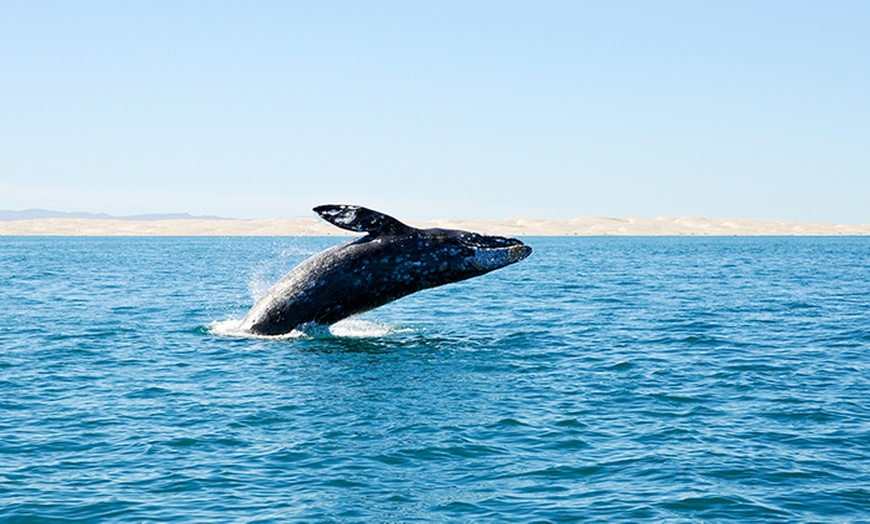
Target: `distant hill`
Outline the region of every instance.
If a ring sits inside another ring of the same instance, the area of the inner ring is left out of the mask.
[[[39,209],[30,209],[20,211],[0,210],[0,221],[12,221],[57,218],[66,219],[105,219],[143,221],[176,220],[192,219],[209,220],[232,220],[222,217],[208,215],[202,216],[197,216],[186,213],[148,214],[121,216],[116,216],[104,213],[72,212],[64,212]]]

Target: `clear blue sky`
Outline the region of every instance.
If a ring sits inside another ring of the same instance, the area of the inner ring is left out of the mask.
[[[24,1],[0,2],[0,209],[42,208],[122,214],[180,212],[247,218],[308,215],[312,206],[327,202],[359,202],[408,219],[609,216],[695,216],[870,223],[870,1],[855,1],[419,1],[245,1]]]

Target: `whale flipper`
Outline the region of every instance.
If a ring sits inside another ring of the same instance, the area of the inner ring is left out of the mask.
[[[312,209],[325,220],[342,229],[358,232],[366,232],[372,235],[393,234],[405,234],[415,229],[394,218],[382,213],[364,207],[353,205],[319,205]]]

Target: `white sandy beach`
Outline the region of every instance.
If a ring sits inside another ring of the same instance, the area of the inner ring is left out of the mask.
[[[762,221],[746,219],[684,218],[613,218],[584,216],[575,219],[553,220],[530,218],[514,218],[503,220],[472,220],[446,219],[426,221],[407,221],[417,227],[436,227],[468,230],[491,234],[510,236],[815,236],[870,235],[870,224],[805,223],[782,221]],[[353,234],[314,217],[254,220],[209,220],[201,219],[157,220],[49,219],[19,220],[0,222],[0,236],[348,236]]]

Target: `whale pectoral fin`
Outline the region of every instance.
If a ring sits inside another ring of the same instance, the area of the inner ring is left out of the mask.
[[[352,231],[369,233],[373,235],[386,234],[401,234],[412,231],[414,228],[405,224],[394,218],[384,214],[364,207],[353,205],[321,205],[312,209],[325,220],[340,228]]]

